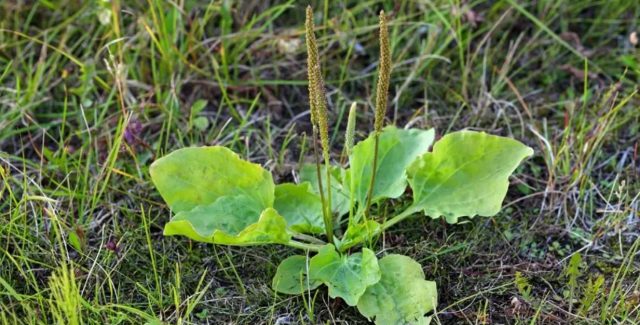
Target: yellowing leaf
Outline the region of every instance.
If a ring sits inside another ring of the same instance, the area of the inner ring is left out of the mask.
[[[255,223],[250,225],[237,234],[228,234],[221,231],[214,235],[214,242],[219,244],[236,245],[254,245],[272,243],[278,243],[283,244],[288,242],[291,237],[286,231],[286,222],[283,217],[278,214],[273,208],[267,208],[260,216],[259,220]]]
[[[261,214],[251,207],[251,202],[241,197],[223,197],[210,205],[199,207],[191,211],[178,213],[164,228],[164,235],[182,235],[197,241],[220,244],[246,246],[273,243],[286,243],[291,239],[286,230],[286,221],[272,208],[265,209]]]
[[[449,223],[455,223],[461,216],[492,216],[499,212],[509,184],[508,178],[524,158],[534,154],[532,149],[513,139],[470,131],[461,131],[446,135],[434,145],[433,151],[424,155],[414,162],[408,170],[409,182],[413,190],[414,202],[413,207],[434,218],[444,216]]]
[[[274,196],[274,185],[271,174],[260,166],[241,159],[232,151],[224,147],[215,146],[211,147],[195,147],[179,149],[159,159],[151,165],[150,172],[153,182],[164,199],[174,212],[190,211],[198,206],[210,204],[220,197],[241,194],[254,198],[264,208],[273,206]]]
[[[361,314],[369,318],[374,318],[377,325],[413,324],[428,324],[431,317],[424,317],[426,313],[434,309],[437,304],[437,292],[435,282],[424,280],[425,276],[419,263],[407,256],[392,254],[386,256],[379,260],[381,278],[379,282],[369,287],[358,302],[357,307]]]
[[[271,174],[260,166],[243,160],[230,150],[223,147],[199,147],[178,150],[156,161],[150,168],[152,179],[161,195],[176,214],[165,226],[164,235],[183,235],[195,240],[217,244],[244,245],[274,243],[285,243],[291,238],[286,229],[286,220],[272,208],[274,199],[274,186]]]

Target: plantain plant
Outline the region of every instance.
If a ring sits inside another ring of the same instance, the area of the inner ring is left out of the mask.
[[[466,130],[447,134],[434,144],[435,130],[401,129],[391,126],[383,127],[391,69],[391,58],[386,16],[380,12],[380,63],[376,94],[374,130],[368,138],[354,145],[355,103],[349,113],[344,151],[348,156],[348,165],[332,164],[329,147],[327,105],[314,32],[313,13],[309,6],[306,13],[306,42],[308,54],[309,97],[315,158],[315,164],[304,165],[299,172],[299,183],[274,184],[271,173],[258,165],[244,160],[227,148],[218,146],[182,148],[154,162],[150,169],[152,180],[163,198],[175,215],[165,226],[164,235],[180,235],[206,243],[243,246],[271,244],[287,245],[302,250],[306,254],[290,256],[281,262],[271,284],[275,291],[286,294],[301,294],[325,284],[331,298],[341,298],[350,306],[356,306],[360,313],[377,324],[428,324],[431,318],[427,314],[437,307],[436,283],[427,280],[420,264],[407,256],[373,252],[373,243],[386,230],[413,215],[424,215],[434,218],[444,217],[448,223],[457,223],[460,217],[493,216],[499,212],[509,184],[508,178],[524,158],[533,154],[532,149],[513,139]],[[373,212],[372,206],[378,206],[386,200],[401,197],[408,186],[412,189],[412,202],[388,219]]]

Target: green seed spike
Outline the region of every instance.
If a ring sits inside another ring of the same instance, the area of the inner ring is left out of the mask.
[[[391,67],[390,48],[386,16],[382,10],[379,16],[379,26],[380,30],[379,34],[380,50],[379,74],[376,93],[376,101],[374,127],[375,142],[374,147],[374,154],[372,167],[373,173],[368,191],[365,216],[369,213],[373,191],[374,189],[377,170],[378,149],[379,145],[379,134],[382,129],[386,110],[388,95],[388,91],[390,80]]]
[[[374,123],[376,134],[381,131],[387,106],[388,91],[390,80],[391,67],[390,48],[386,16],[383,10],[381,11],[379,17],[379,24],[380,32],[379,30],[380,52],[379,75],[377,86],[376,97],[375,120],[375,125]]]
[[[309,99],[311,120],[313,127],[318,127],[316,97],[316,86],[318,77],[315,72],[315,67],[318,66],[318,54],[316,41],[314,31],[313,14],[312,9],[309,5],[306,10],[306,20],[305,25],[307,54],[308,56],[307,61],[308,81]]]
[[[325,229],[329,241],[333,241],[333,226],[330,189],[331,189],[331,171],[330,164],[329,147],[327,107],[324,88],[324,84],[319,63],[317,44],[314,32],[313,13],[311,6],[308,6],[306,10],[306,20],[305,24],[308,59],[309,94],[310,102],[311,118],[314,129],[318,131],[321,142],[322,152],[326,168],[326,173],[327,195],[323,197],[321,188],[321,199],[323,202]],[[320,166],[318,161],[317,166],[319,176]],[[321,181],[320,177],[317,178]]]
[[[308,67],[310,94],[310,101],[312,101],[312,108],[315,112],[312,111],[312,119],[315,119],[314,123],[319,130],[324,159],[328,161],[329,155],[328,120],[328,117],[324,86],[324,82],[322,77],[319,60],[317,44],[314,32],[313,13],[309,5],[306,12],[306,29],[308,57]]]
[[[351,153],[352,149],[354,145],[354,138],[356,118],[356,111],[357,103],[353,102],[350,108],[348,118],[346,131],[345,138],[345,151],[348,157]]]

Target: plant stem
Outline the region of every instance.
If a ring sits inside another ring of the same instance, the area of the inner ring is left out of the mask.
[[[309,86],[309,96],[311,111],[311,119],[315,133],[319,135],[322,147],[322,152],[327,170],[327,198],[322,200],[324,213],[325,231],[329,242],[333,242],[333,228],[331,204],[330,156],[329,156],[328,115],[324,84],[319,62],[317,44],[314,32],[313,13],[311,6],[308,6],[306,10],[305,30],[308,59],[307,63]],[[316,155],[317,174],[319,185],[321,180],[320,165],[317,153],[317,149],[315,149]],[[322,188],[320,189],[321,196],[323,194]],[[316,145],[314,136],[314,147]]]
[[[375,237],[380,235],[387,229],[391,227],[409,217],[415,213],[419,212],[420,209],[412,205],[402,212],[382,224],[380,228],[375,232],[371,233],[371,235],[358,242],[354,243],[346,248],[351,248],[359,244],[363,241],[367,241],[370,245],[370,241]],[[369,229],[367,227],[367,233],[369,233]]]
[[[312,251],[317,252],[323,247],[323,245],[304,243],[293,240],[288,241],[285,245],[296,248],[304,250]]]
[[[329,224],[325,227],[328,229],[327,234],[328,238],[328,242],[333,243],[333,217],[331,203],[331,169],[330,163],[327,157],[325,155],[325,164],[327,180],[327,192],[326,201],[327,219]]]
[[[402,221],[413,214],[419,211],[419,209],[412,205],[404,211],[383,223],[382,227],[380,229],[379,233],[382,232],[396,224]]]
[[[325,200],[324,192],[322,182],[322,177],[321,168],[316,139],[317,137],[317,129],[315,125],[313,128],[313,134],[312,141],[314,150],[314,154],[316,166],[316,175],[318,182],[318,186],[323,212],[323,219],[325,226],[325,233],[329,242],[332,242],[333,238],[333,232],[330,214],[328,214],[326,208],[327,204]],[[330,190],[329,193],[330,196]]]
[[[387,24],[387,19],[383,10],[381,10],[379,16],[379,31],[380,51],[379,74],[376,91],[376,100],[374,126],[375,140],[374,152],[371,181],[368,192],[365,214],[365,219],[370,213],[369,211],[371,204],[375,182],[375,178],[377,171],[379,144],[379,138],[384,122],[384,116],[387,108],[388,90],[390,81],[391,65],[391,60],[390,47]]]
[[[379,146],[379,132],[375,130],[374,143],[374,154],[372,168],[372,174],[370,184],[368,191],[366,204],[365,215],[365,219],[370,214],[369,210],[371,205],[372,196],[375,183],[375,177],[377,173],[378,148]]]
[[[298,233],[295,234],[293,234],[293,237],[307,242],[321,245],[325,245],[327,243],[317,238],[309,235]]]

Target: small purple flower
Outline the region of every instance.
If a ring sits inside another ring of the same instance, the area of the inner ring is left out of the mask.
[[[136,119],[133,119],[127,126],[124,132],[124,137],[127,144],[132,145],[138,142],[139,137],[143,127],[140,121]]]

